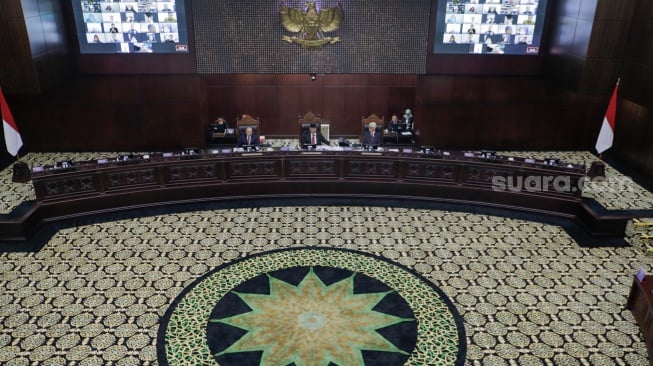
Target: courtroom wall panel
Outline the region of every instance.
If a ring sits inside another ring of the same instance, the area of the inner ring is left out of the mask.
[[[0,82],[5,93],[14,94],[37,94],[52,87],[58,83],[70,78],[73,73],[72,62],[68,44],[64,16],[61,3],[57,1],[17,0],[3,0],[0,5],[0,23],[2,30],[0,34]]]
[[[28,149],[32,151],[117,151],[145,151],[204,145],[205,125],[219,115],[223,115],[233,124],[237,115],[245,113],[260,117],[262,133],[270,138],[297,136],[297,117],[310,111],[330,120],[332,136],[358,136],[360,132],[360,117],[375,113],[389,119],[391,113],[398,113],[410,106],[414,111],[421,144],[451,148],[592,149],[609,96],[589,96],[561,90],[538,78],[459,76],[369,75],[320,75],[314,82],[306,74],[199,75],[85,76],[66,86],[37,97],[27,98],[11,96],[10,102]]]
[[[611,0],[569,0],[556,2],[551,20],[553,24],[550,37],[551,45],[544,67],[545,74],[551,79],[557,81],[560,86],[586,94],[609,94],[617,78],[622,75],[621,69],[625,58],[624,51],[637,33],[632,31],[630,25],[635,15],[646,1],[636,0],[615,1]],[[640,48],[650,47],[650,42],[638,42]]]
[[[653,150],[650,145],[653,140],[653,109],[645,107],[626,99],[621,98],[618,108],[618,123],[615,128],[615,137],[613,153],[628,162],[629,164],[650,177],[653,177]]]
[[[615,2],[607,3],[603,6],[616,8],[606,14],[620,14],[624,12],[619,10],[625,6],[634,4],[635,10],[629,23],[630,27],[628,35],[621,40],[625,49],[619,75],[622,79],[615,131],[614,147],[606,153],[616,155],[630,165],[649,177],[653,177],[653,111],[653,44],[649,36],[653,31],[653,2],[646,0],[630,0],[623,2]],[[608,20],[615,20],[613,15]]]
[[[625,54],[622,71],[623,81],[622,96],[631,100],[649,109],[653,108],[653,42],[651,42],[651,35],[653,31],[653,2],[644,0],[638,0],[637,7],[631,25],[629,37],[624,40],[625,46]]]
[[[207,123],[205,97],[205,89],[200,78],[193,75],[170,75],[142,76],[92,76],[80,77],[74,82],[37,97],[16,97],[11,99],[11,108],[19,125],[26,148],[32,151],[144,151],[204,145],[203,131]]]
[[[416,98],[419,102],[416,117],[420,131],[420,144],[453,149],[590,149],[594,144],[607,102],[606,96],[590,96],[562,90],[539,78],[523,78],[480,76],[463,76],[459,77],[430,75],[419,78]]]

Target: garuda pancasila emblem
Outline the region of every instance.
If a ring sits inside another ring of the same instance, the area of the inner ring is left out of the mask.
[[[341,3],[334,7],[317,10],[315,2],[308,2],[304,11],[300,8],[290,8],[286,6],[282,2],[280,6],[280,18],[282,26],[288,31],[295,33],[299,33],[299,36],[283,36],[281,40],[291,43],[301,44],[303,48],[319,48],[325,44],[333,44],[341,41],[340,37],[325,37],[324,33],[332,32],[338,29],[344,18],[344,14]]]

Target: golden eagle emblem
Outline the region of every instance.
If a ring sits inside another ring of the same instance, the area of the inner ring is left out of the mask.
[[[324,33],[332,32],[338,29],[344,17],[344,13],[340,2],[336,7],[317,10],[315,2],[307,2],[305,11],[299,8],[290,8],[285,6],[282,1],[280,8],[280,18],[282,26],[288,31],[301,34],[298,36],[283,36],[282,40],[287,42],[300,44],[305,48],[319,48],[325,44],[332,44],[341,41],[340,37],[325,37]]]

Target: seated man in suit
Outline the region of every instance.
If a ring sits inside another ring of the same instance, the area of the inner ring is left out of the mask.
[[[248,127],[245,129],[245,133],[240,135],[238,140],[237,147],[248,146],[258,146],[259,144],[259,140],[258,136],[253,133],[253,131],[252,127]]]
[[[207,143],[211,144],[215,142],[217,138],[223,137],[226,132],[228,125],[224,118],[220,117],[212,123],[208,125],[207,134]]]
[[[330,145],[330,143],[321,133],[318,129],[316,124],[312,123],[309,127],[309,130],[302,134],[302,145],[319,145],[323,144]]]
[[[393,114],[390,121],[389,122],[388,130],[391,131],[405,130],[407,127],[405,123],[399,119],[397,114]]]
[[[214,130],[213,132],[221,133],[225,133],[226,129],[228,128],[228,124],[226,120],[222,117],[219,117],[214,121],[213,126]]]
[[[382,143],[382,133],[376,130],[376,122],[372,122],[368,124],[368,130],[364,132],[362,144],[364,146],[380,146]]]

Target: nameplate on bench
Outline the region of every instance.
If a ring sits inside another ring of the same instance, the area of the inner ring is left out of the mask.
[[[322,152],[301,152],[301,155],[322,155]]]
[[[249,157],[254,156],[261,156],[264,154],[262,153],[244,153],[242,154],[241,155],[241,156],[245,156]]]
[[[361,152],[361,155],[376,156],[382,156],[383,154],[379,152]]]

